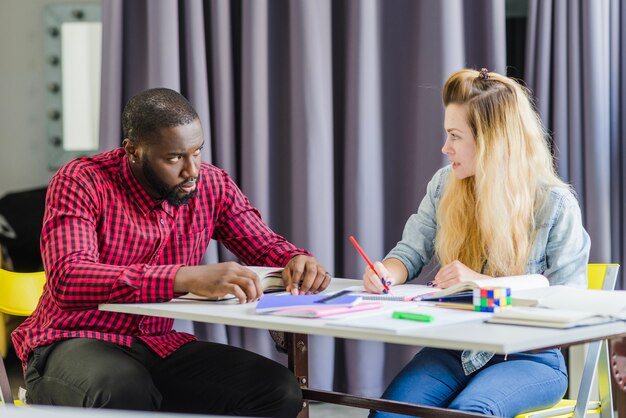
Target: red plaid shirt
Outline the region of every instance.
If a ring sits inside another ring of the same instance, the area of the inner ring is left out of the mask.
[[[174,296],[173,281],[177,271],[182,265],[199,265],[211,238],[219,240],[247,265],[283,266],[295,255],[309,253],[295,247],[264,224],[258,212],[224,171],[209,164],[202,164],[196,195],[188,204],[177,208],[166,201],[154,201],[137,182],[121,148],[92,157],[75,160],[61,168],[51,181],[48,191],[41,243],[42,254],[47,281],[36,311],[11,334],[16,351],[25,368],[30,352],[36,347],[75,337],[92,338],[130,346],[133,337],[139,338],[161,356],[165,357],[187,342],[194,340],[194,336],[172,330],[172,319],[99,311],[98,303],[147,303],[168,301]]]

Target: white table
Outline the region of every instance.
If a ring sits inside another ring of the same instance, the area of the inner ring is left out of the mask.
[[[412,345],[461,350],[472,349],[505,354],[571,345],[625,335],[626,323],[618,322],[564,330],[519,326],[487,324],[481,319],[460,323],[427,327],[415,331],[398,334],[369,329],[356,329],[332,327],[327,325],[329,319],[310,319],[260,315],[255,313],[253,304],[226,304],[183,300],[177,300],[165,303],[143,304],[105,304],[100,306],[101,310],[180,319],[187,319],[202,322],[281,331],[288,333],[289,353],[289,366],[297,376],[306,399],[322,401],[367,408],[385,409],[392,404],[395,412],[413,414],[419,413],[421,417],[460,416],[478,416],[457,411],[417,406],[398,402],[386,401],[311,389],[307,388],[308,376],[307,335],[321,335],[362,340],[369,340]],[[334,279],[326,292],[332,292],[354,285],[356,281],[345,279]],[[403,302],[384,302],[402,307]],[[309,416],[306,407],[300,417]]]

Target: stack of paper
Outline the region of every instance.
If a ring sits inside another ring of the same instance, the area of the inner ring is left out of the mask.
[[[513,306],[496,314],[487,322],[537,326],[557,328],[567,328],[626,319],[626,291],[608,291],[583,289],[564,286],[553,286],[539,291],[523,291],[513,295]]]

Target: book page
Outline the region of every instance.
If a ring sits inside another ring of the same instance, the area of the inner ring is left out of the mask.
[[[515,290],[548,287],[550,282],[544,276],[537,274],[530,274],[528,275],[524,275],[501,277],[475,280],[458,283],[450,287],[433,294],[434,298],[447,296],[452,294],[470,291],[475,288],[494,287],[507,287]]]
[[[245,266],[249,269],[256,273],[260,280],[262,284],[263,291],[267,293],[284,291],[286,287],[285,283],[282,277],[283,268],[272,267],[250,266]]]
[[[261,279],[265,277],[281,277],[282,279],[282,274],[283,268],[279,267],[275,267],[253,266],[244,266],[247,268],[257,274]]]

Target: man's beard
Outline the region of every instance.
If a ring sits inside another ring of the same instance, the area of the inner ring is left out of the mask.
[[[146,180],[149,184],[156,192],[161,199],[164,199],[174,206],[179,207],[179,206],[188,204],[190,200],[194,197],[197,192],[197,188],[192,192],[183,196],[178,196],[176,192],[178,187],[194,179],[191,178],[186,180],[171,188],[160,179],[147,161],[142,161],[142,172]],[[195,179],[197,184],[200,179],[200,175]]]

